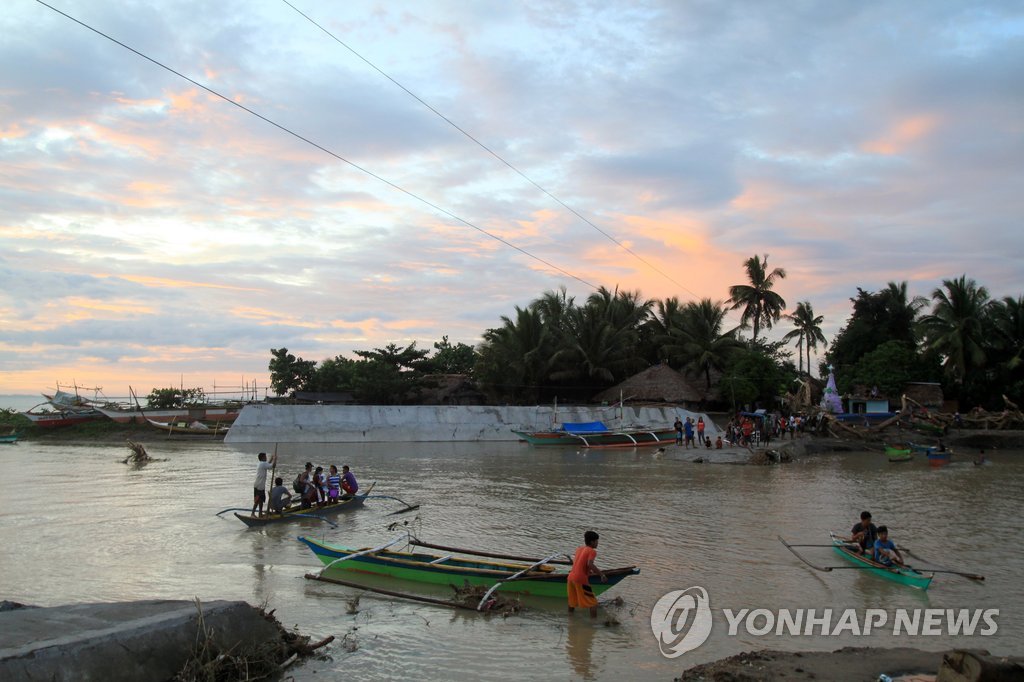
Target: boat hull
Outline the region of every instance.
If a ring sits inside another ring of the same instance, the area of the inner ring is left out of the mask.
[[[445,557],[427,553],[395,552],[385,550],[369,555],[358,556],[338,563],[326,570],[328,574],[338,572],[363,573],[428,584],[461,586],[467,584],[478,587],[490,588],[500,581],[526,568],[531,564],[459,558],[450,558],[447,562],[429,563]],[[566,598],[567,572],[553,569],[549,565],[546,570],[531,571],[525,578],[501,584],[498,590],[536,596]],[[305,537],[298,537],[300,541],[307,545],[325,566],[334,561],[362,550],[327,545]],[[600,595],[627,577],[640,573],[636,567],[606,570],[607,582],[591,579],[591,587],[596,595]]]
[[[929,466],[936,468],[942,467],[950,463],[951,459],[951,453],[947,451],[943,452],[928,453],[927,456]]]
[[[102,419],[103,415],[97,411],[71,412],[49,412],[37,413],[29,411],[20,413],[34,423],[34,425],[41,428],[53,428],[64,427],[97,420]]]
[[[927,590],[933,579],[933,574],[923,573],[911,568],[890,568],[875,562],[863,556],[846,549],[843,542],[835,534],[831,534],[831,539],[835,552],[848,561],[859,566],[863,566],[866,571],[895,582],[921,590]]]
[[[903,462],[913,460],[913,452],[909,449],[904,449],[894,448],[886,446],[885,450],[889,461],[892,462]]]
[[[273,514],[260,517],[256,517],[235,513],[235,517],[250,527],[260,527],[268,525],[304,520],[316,516],[328,516],[357,509],[362,507],[369,492],[357,495],[347,500],[342,500],[336,503],[306,509],[300,508],[292,508],[281,514]]]
[[[625,448],[659,446],[675,443],[675,433],[674,429],[648,431],[638,430],[612,431],[593,433],[571,433],[562,431],[534,432],[514,431],[517,435],[531,445],[540,447],[547,446],[571,446],[589,448]]]
[[[218,422],[230,424],[237,418],[242,409],[234,407],[217,408],[213,407],[193,407],[189,408],[128,410],[105,407],[95,408],[105,416],[118,423],[129,423],[133,422],[144,423],[148,420],[152,420],[160,422],[183,421],[201,421]]]
[[[18,435],[0,435],[0,444],[15,444],[18,440]]]

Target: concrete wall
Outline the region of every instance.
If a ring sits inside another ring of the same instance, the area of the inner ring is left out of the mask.
[[[381,442],[518,441],[513,430],[547,430],[555,423],[601,421],[611,428],[638,426],[657,428],[671,427],[676,417],[697,419],[698,413],[671,407],[623,407],[621,418],[618,406],[558,407],[556,418],[553,406],[421,406],[333,405],[247,405],[232,426],[225,439],[228,443],[305,442],[314,443]],[[714,438],[719,431],[705,414],[706,434]]]

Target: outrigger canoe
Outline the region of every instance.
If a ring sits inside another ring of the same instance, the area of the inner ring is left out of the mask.
[[[892,447],[887,445],[885,448],[886,454],[890,462],[900,462],[913,460],[913,451],[910,449],[904,449]]]
[[[835,551],[846,560],[863,567],[869,572],[899,583],[918,589],[927,590],[934,577],[933,573],[925,573],[909,567],[889,567],[874,561],[863,555],[856,553],[849,548],[849,544],[837,536],[834,532],[830,532],[830,537]]]
[[[324,565],[325,574],[345,571],[371,574],[424,583],[463,586],[464,584],[536,596],[565,598],[569,562],[553,559],[531,559],[452,548],[452,552],[441,554],[412,551],[394,551],[385,548],[403,541],[424,546],[441,547],[403,538],[378,548],[357,549],[325,544],[306,537],[297,539],[307,545]],[[631,575],[639,575],[640,569],[634,566],[604,570],[607,582],[591,577],[590,584],[595,595],[601,594]]]
[[[348,499],[343,499],[335,503],[305,508],[298,506],[290,507],[279,514],[272,513],[257,517],[236,512],[235,517],[250,527],[260,527],[273,524],[325,516],[353,510],[362,507],[373,486],[371,485],[367,490]]]
[[[575,423],[567,422],[562,424],[560,428],[547,431],[513,431],[521,439],[534,446],[572,446],[588,448],[627,448],[666,445],[674,443],[676,435],[674,428],[653,429],[640,427],[624,429],[610,429],[602,422]]]

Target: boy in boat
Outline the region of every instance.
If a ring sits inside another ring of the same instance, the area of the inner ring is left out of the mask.
[[[871,522],[872,514],[868,511],[863,511],[860,516],[860,522],[854,525],[851,532],[850,542],[856,544],[849,547],[863,555],[871,556],[873,552],[878,533],[878,528]]]
[[[888,530],[886,526],[881,526],[877,528],[878,533],[878,537],[874,544],[874,560],[886,566],[891,567],[895,564],[901,567],[904,566],[904,560],[900,552],[892,541],[888,539]]]
[[[274,486],[270,492],[270,501],[268,506],[270,512],[279,514],[283,512],[292,499],[292,495],[283,484],[283,478],[277,477],[274,482]]]
[[[254,482],[254,504],[251,512],[251,516],[263,516],[263,506],[266,501],[266,484],[267,472],[275,467],[277,462],[277,456],[276,451],[268,463],[266,453],[261,451],[258,455],[258,463],[256,476]]]
[[[568,612],[573,613],[576,607],[589,608],[590,618],[596,618],[598,602],[590,586],[589,579],[590,575],[599,575],[602,582],[607,582],[607,577],[594,563],[599,540],[598,532],[587,530],[584,535],[585,544],[576,550],[572,568],[567,578]]]
[[[359,487],[355,477],[348,465],[343,465],[342,469],[341,488],[344,493],[342,497],[344,500],[350,498],[358,492]]]

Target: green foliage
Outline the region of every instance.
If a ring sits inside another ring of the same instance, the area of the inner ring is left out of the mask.
[[[729,288],[729,301],[734,309],[742,309],[741,324],[745,327],[751,323],[753,328],[753,339],[757,340],[761,328],[769,329],[779,320],[786,305],[785,300],[773,290],[776,281],[786,278],[786,271],[780,267],[768,272],[767,255],[760,257],[753,255],[744,262],[744,268],[747,274],[749,284],[734,285]]]
[[[425,361],[428,351],[417,349],[414,342],[404,348],[400,348],[394,343],[369,351],[354,351],[363,361],[355,363],[352,387],[357,399],[365,403],[386,405],[403,404],[418,397],[419,391],[426,385],[423,370],[429,366]]]
[[[426,365],[428,373],[441,374],[460,374],[471,375],[477,360],[477,353],[473,347],[461,342],[455,345],[450,343],[446,334],[442,340],[433,344],[435,351],[434,355],[427,359]]]
[[[922,373],[923,363],[914,348],[901,341],[892,340],[884,343],[874,350],[864,355],[851,371],[837,380],[837,388],[841,394],[850,393],[854,386],[877,387],[882,394],[894,398],[898,396],[907,382],[927,380],[927,375]]]
[[[156,409],[169,409],[206,404],[206,397],[202,388],[191,388],[185,389],[173,388],[153,388],[146,399],[148,407]]]
[[[271,349],[272,358],[269,363],[270,378],[271,386],[278,396],[291,395],[309,385],[316,369],[316,361],[307,361],[290,354],[286,348]]]
[[[779,365],[769,357],[755,350],[742,349],[733,354],[722,378],[721,388],[723,399],[731,401],[735,409],[744,407],[755,409],[760,407],[769,408],[774,407],[779,399],[788,389],[789,385],[796,376],[792,369]]]
[[[915,322],[927,300],[920,297],[908,298],[907,283],[890,282],[885,289],[877,293],[868,292],[858,288],[857,298],[850,299],[854,307],[853,314],[837,335],[826,355],[827,362],[835,367],[838,376],[848,373],[864,355],[887,341],[899,341],[910,346],[916,346]]]

